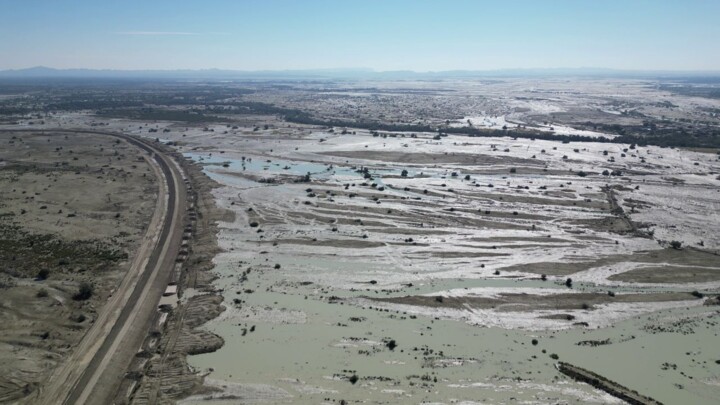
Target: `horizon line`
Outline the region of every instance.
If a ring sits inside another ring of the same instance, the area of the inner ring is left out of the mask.
[[[381,74],[386,73],[400,73],[433,74],[441,73],[464,72],[476,73],[489,72],[534,71],[557,71],[561,70],[578,71],[597,71],[639,73],[715,73],[720,74],[720,68],[710,69],[649,69],[601,67],[528,67],[482,68],[461,68],[437,70],[419,70],[405,69],[383,70],[366,67],[332,67],[273,69],[250,69],[210,67],[196,68],[132,68],[128,69],[118,68],[96,68],[80,67],[60,68],[40,65],[17,68],[0,68],[0,73],[13,72],[18,72],[43,69],[61,72],[66,71],[123,72],[131,73],[136,72],[198,72],[210,71],[243,73],[286,72],[344,72],[357,72]],[[192,33],[173,33],[170,35],[195,35]]]

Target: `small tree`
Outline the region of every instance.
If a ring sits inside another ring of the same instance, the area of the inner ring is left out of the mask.
[[[36,277],[37,277],[37,280],[45,280],[47,279],[49,275],[49,270],[46,268],[44,268],[39,270]]]
[[[92,297],[94,290],[93,286],[90,283],[86,282],[82,282],[79,287],[77,292],[73,297],[73,299],[78,301],[85,300],[86,300]]]
[[[682,242],[674,240],[670,242],[670,246],[674,249],[681,249],[682,245]]]

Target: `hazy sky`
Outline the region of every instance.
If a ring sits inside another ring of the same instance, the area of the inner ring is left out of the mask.
[[[0,69],[22,68],[40,65],[61,68],[163,69],[210,68],[249,70],[362,67],[380,70],[403,70],[430,71],[460,69],[480,70],[506,68],[586,67],[667,70],[720,70],[720,0],[692,1],[687,0],[619,1],[598,0],[414,1],[373,0],[293,1],[258,0],[212,1],[154,0],[130,1],[80,0],[0,0]]]

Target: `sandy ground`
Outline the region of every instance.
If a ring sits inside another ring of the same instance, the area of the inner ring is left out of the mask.
[[[118,143],[107,137],[87,135],[34,135],[26,133],[0,133],[0,188],[5,191],[0,195],[0,253],[2,288],[0,303],[0,321],[4,326],[0,338],[0,401],[14,400],[32,392],[81,337],[123,273],[140,241],[155,204],[154,176],[139,150],[123,142]],[[73,300],[81,282],[90,282],[95,289],[91,300]],[[47,270],[47,279],[37,277],[40,270]]]

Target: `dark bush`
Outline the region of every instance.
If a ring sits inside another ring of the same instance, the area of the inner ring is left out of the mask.
[[[44,269],[39,270],[36,277],[38,281],[39,280],[46,280],[48,277],[50,272],[49,271],[47,268],[42,268]]]
[[[91,298],[94,292],[94,288],[93,287],[90,283],[86,282],[82,282],[79,287],[77,292],[73,297],[73,299],[78,301],[85,300]]]

